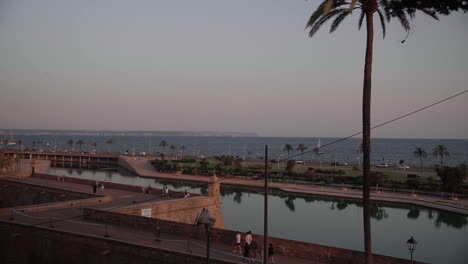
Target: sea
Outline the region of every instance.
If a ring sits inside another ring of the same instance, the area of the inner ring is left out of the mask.
[[[289,155],[291,159],[302,160],[301,152],[297,150],[298,144],[303,144],[308,148],[304,152],[304,160],[319,161],[326,163],[337,162],[341,163],[358,164],[361,159],[360,146],[363,140],[359,138],[351,138],[340,141],[340,138],[330,138],[324,137],[320,138],[278,137],[250,137],[174,136],[97,136],[85,135],[81,136],[73,135],[10,135],[17,142],[21,139],[21,145],[1,145],[2,148],[33,148],[33,142],[36,149],[61,151],[72,150],[90,151],[94,149],[93,143],[95,142],[97,151],[103,151],[145,153],[163,152],[167,154],[180,153],[180,147],[185,146],[184,155],[209,157],[217,155],[232,155],[247,159],[263,158],[265,154],[265,146],[268,146],[268,159],[284,159],[288,157],[288,153],[284,149],[285,144],[291,144],[294,150],[290,151]],[[439,158],[432,155],[434,148],[441,143],[446,146],[450,155],[443,159],[443,165],[457,166],[461,164],[467,164],[468,148],[468,139],[419,139],[385,138],[373,138],[371,142],[371,163],[376,164],[383,162],[391,164],[398,164],[402,159],[407,166],[419,166],[419,158],[413,156],[414,150],[419,147],[423,148],[427,153],[427,158],[423,159],[423,166],[432,166],[439,163]],[[71,147],[67,142],[71,138],[75,143],[81,139],[84,143],[81,147],[75,144]],[[312,150],[319,147],[323,154],[318,155]],[[165,148],[159,146],[164,139],[168,144]],[[112,145],[105,143],[112,137]],[[174,151],[170,149],[170,144],[176,147]]]

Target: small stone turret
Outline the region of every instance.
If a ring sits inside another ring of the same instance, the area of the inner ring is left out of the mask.
[[[220,197],[220,184],[219,180],[216,175],[214,175],[210,178],[210,182],[208,191],[208,195],[211,197]]]

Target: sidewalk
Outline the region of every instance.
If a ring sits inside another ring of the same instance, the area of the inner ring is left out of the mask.
[[[460,199],[456,201],[449,199],[443,199],[439,197],[423,195],[413,196],[410,194],[405,194],[394,192],[371,192],[371,200],[406,203],[425,206],[457,213],[468,215],[468,199]],[[337,188],[326,187],[322,186],[287,183],[270,182],[268,187],[295,193],[323,195],[328,196],[348,198],[358,199],[362,199],[362,191],[351,189],[344,190]],[[143,177],[148,177],[177,180],[182,180],[200,182],[209,182],[209,177],[197,175],[188,175],[168,173],[162,173],[155,171],[153,167],[149,164],[149,159],[140,157],[136,158],[125,158],[127,162],[137,174]],[[230,178],[219,177],[221,184],[263,188],[264,184],[263,180],[248,179],[236,177]]]

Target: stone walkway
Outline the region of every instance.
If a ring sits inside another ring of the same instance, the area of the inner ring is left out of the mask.
[[[424,195],[413,196],[409,193],[387,192],[371,192],[371,200],[406,203],[420,205],[468,215],[468,199],[451,200],[449,196],[443,197]],[[320,186],[316,185],[307,185],[291,183],[285,183],[271,182],[268,187],[295,193],[312,194],[339,197],[358,199],[362,199],[362,191],[353,189],[344,189]],[[169,173],[162,173],[155,171],[149,162],[149,158],[139,157],[132,158],[130,157],[124,157],[128,164],[134,172],[143,177],[151,177],[164,179],[181,180],[196,182],[209,182],[209,177],[198,175],[188,175]],[[221,184],[263,188],[264,184],[263,180],[250,179],[243,177],[219,177]]]

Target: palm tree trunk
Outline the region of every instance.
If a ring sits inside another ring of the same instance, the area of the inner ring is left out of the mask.
[[[372,68],[373,46],[374,29],[373,26],[373,13],[376,11],[371,7],[375,0],[367,1],[366,19],[367,33],[367,38],[365,60],[362,109],[363,131],[363,216],[364,232],[365,254],[365,264],[373,264],[372,256],[371,235],[370,210],[370,131],[371,109],[371,92]]]
[[[422,173],[422,156],[420,156],[420,173]]]

